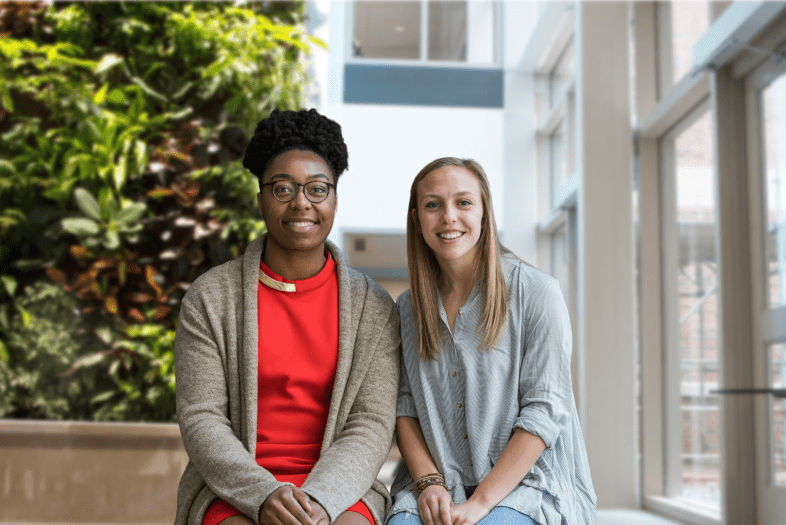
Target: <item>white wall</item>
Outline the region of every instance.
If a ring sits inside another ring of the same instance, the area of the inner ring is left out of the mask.
[[[381,105],[340,104],[328,106],[327,113],[341,124],[349,152],[349,170],[340,178],[338,214],[332,235],[341,235],[345,231],[404,231],[411,183],[415,176],[426,164],[439,157],[452,156],[475,159],[484,167],[490,180],[492,195],[499,230],[504,228],[504,201],[503,196],[504,164],[504,115],[502,110]]]

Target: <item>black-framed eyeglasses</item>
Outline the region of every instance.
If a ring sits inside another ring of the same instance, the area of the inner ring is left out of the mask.
[[[274,197],[281,202],[289,202],[295,199],[300,187],[303,187],[303,193],[310,202],[315,203],[319,203],[325,200],[329,194],[330,187],[335,188],[335,184],[322,181],[311,181],[304,184],[298,184],[293,181],[287,180],[279,180],[277,181],[261,184],[262,187],[267,186],[272,186],[272,192]]]

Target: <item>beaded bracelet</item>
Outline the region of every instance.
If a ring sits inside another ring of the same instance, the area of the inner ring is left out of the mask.
[[[447,489],[444,478],[441,474],[429,474],[419,478],[415,483],[415,489],[419,494],[429,486],[434,485],[438,485],[443,487]]]

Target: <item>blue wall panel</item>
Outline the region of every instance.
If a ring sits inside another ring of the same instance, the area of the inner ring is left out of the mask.
[[[346,64],[344,71],[344,103],[389,104],[496,108],[503,108],[503,70],[387,65]]]

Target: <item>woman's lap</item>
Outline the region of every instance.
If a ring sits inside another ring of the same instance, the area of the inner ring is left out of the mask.
[[[476,525],[541,525],[529,517],[511,508],[501,506],[497,506],[485,517]],[[402,512],[394,515],[387,521],[387,525],[423,525],[418,515],[407,512]]]

